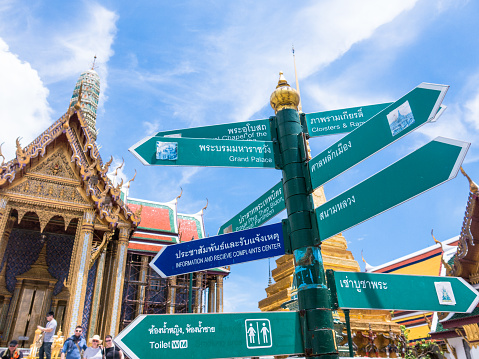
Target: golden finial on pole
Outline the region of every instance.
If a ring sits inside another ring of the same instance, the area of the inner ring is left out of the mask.
[[[275,91],[271,95],[270,99],[270,103],[275,112],[276,113],[283,109],[293,109],[298,110],[298,105],[300,101],[299,93],[293,88],[289,85],[284,76],[282,71],[278,74],[280,75],[278,83]]]

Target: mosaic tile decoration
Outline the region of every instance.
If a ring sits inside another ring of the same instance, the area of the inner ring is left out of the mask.
[[[17,281],[16,276],[26,273],[36,261],[38,257],[43,245],[41,241],[41,233],[37,231],[32,231],[14,228],[11,232],[5,253],[2,262],[0,270],[6,265],[6,271],[5,275],[6,283],[6,287],[9,292],[13,293]]]
[[[42,234],[36,231],[14,228],[12,230],[2,262],[0,266],[0,272],[6,264],[6,283],[7,290],[13,293],[16,282],[16,276],[26,273],[36,261],[42,248],[41,237]],[[66,235],[44,233],[47,237],[47,255],[46,260],[49,272],[54,278],[58,279],[53,291],[53,295],[57,295],[63,289],[63,281],[68,275],[71,257],[74,241],[74,236]]]
[[[82,323],[83,333],[87,333],[90,315],[93,296],[93,292],[96,274],[96,272],[98,265],[98,259],[89,271],[88,273],[87,284],[85,295],[84,307],[82,319]]]
[[[47,256],[46,260],[48,265],[48,270],[51,275],[58,280],[54,287],[53,294],[54,296],[60,293],[63,288],[63,283],[68,277],[75,237],[71,235],[49,234],[48,233]]]

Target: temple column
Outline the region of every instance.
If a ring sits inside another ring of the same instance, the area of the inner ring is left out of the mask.
[[[106,247],[102,249],[102,253],[98,259],[98,263],[97,268],[92,301],[90,317],[90,324],[88,330],[88,338],[90,338],[97,333],[96,330],[99,311],[100,303],[100,298],[102,289],[103,281],[103,277],[106,258]]]
[[[138,300],[137,315],[143,314],[145,298],[146,293],[147,277],[148,270],[150,257],[148,256],[142,256],[141,259],[141,265],[139,277],[140,285],[139,283]]]
[[[123,295],[123,289],[128,246],[130,233],[131,229],[128,227],[119,227],[119,237],[113,271],[114,277],[110,279],[114,282],[111,287],[112,302],[109,306],[106,318],[107,325],[105,333],[114,336],[118,333],[120,324],[121,306]]]
[[[91,211],[85,211],[81,223],[80,229],[77,233],[73,250],[75,255],[70,264],[68,286],[70,293],[70,298],[68,302],[67,311],[65,317],[65,322],[64,331],[66,336],[72,335],[76,326],[81,325],[88,274],[91,255],[91,251],[95,216],[95,212]]]
[[[223,311],[223,276],[221,275],[217,275],[216,284],[216,312],[218,313],[222,313]]]
[[[176,286],[177,280],[176,276],[174,276],[168,278],[168,285],[167,300],[167,304],[166,313],[169,314],[174,314],[175,312],[176,298]]]
[[[201,313],[201,307],[202,301],[201,303],[202,291],[202,286],[203,274],[201,273],[197,273],[196,276],[196,286],[197,288],[195,297],[193,313]]]
[[[10,304],[4,328],[4,332],[2,336],[2,342],[1,340],[2,345],[7,345],[9,338],[9,336],[11,329],[13,323],[12,322],[17,306],[20,293],[22,285],[22,281],[17,281],[12,298]]]
[[[209,288],[208,299],[208,312],[210,313],[214,313],[215,311],[215,280],[211,279],[208,283]]]
[[[0,315],[0,331],[2,331],[3,332],[7,316],[10,303],[12,296],[5,296],[3,301],[1,310]]]

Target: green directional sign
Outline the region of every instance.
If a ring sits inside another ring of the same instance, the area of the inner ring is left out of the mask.
[[[376,115],[362,125],[310,160],[308,165],[311,177],[312,188],[314,189],[324,184],[355,165],[427,122],[435,117],[449,86],[423,83]]]
[[[369,178],[315,209],[319,229],[320,239],[324,240],[373,217],[455,177],[469,148],[470,143],[439,137]]]
[[[244,122],[238,122],[226,124],[213,125],[201,127],[182,129],[158,132],[155,136],[170,137],[203,138],[229,140],[248,140],[271,141],[271,135],[269,119],[262,119],[260,120],[256,120]]]
[[[251,357],[300,354],[304,352],[302,342],[300,321],[298,312],[260,312],[256,313],[230,313],[196,314],[152,315],[140,315],[119,334],[113,341],[132,359],[157,358],[197,359],[243,357]]]
[[[353,272],[334,272],[334,288],[331,293],[337,292],[338,308],[349,309],[376,309],[418,311],[455,312],[468,313],[473,312],[479,301],[479,293],[461,277],[444,277],[409,275]],[[411,289],[418,294],[411,296]]]
[[[224,234],[258,227],[262,225],[285,209],[285,205],[282,181],[279,182],[251,204],[236,215],[220,227],[218,234]]]
[[[153,136],[144,139],[133,146],[128,150],[134,155],[145,165],[195,166],[232,167],[271,168],[275,168],[273,149],[273,143],[270,141],[245,141],[227,140],[184,138],[179,138],[159,137]]]
[[[356,129],[378,113],[392,104],[390,101],[389,103],[385,103],[356,107],[311,113],[305,115],[309,136],[313,137],[336,134],[343,133],[348,133]]]

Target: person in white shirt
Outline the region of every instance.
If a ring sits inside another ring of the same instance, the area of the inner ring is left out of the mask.
[[[45,327],[37,326],[43,333],[43,341],[42,345],[39,350],[39,359],[44,359],[44,355],[47,359],[51,359],[51,347],[53,342],[53,338],[57,326],[57,322],[54,318],[54,313],[55,312],[51,311],[46,315],[47,323]]]
[[[89,341],[91,346],[90,346],[84,351],[83,358],[86,359],[102,359],[103,357],[103,350],[101,346],[100,345],[102,341],[100,339],[99,335],[94,335]]]

